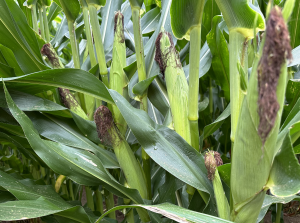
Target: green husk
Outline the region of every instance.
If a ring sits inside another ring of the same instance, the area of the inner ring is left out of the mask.
[[[110,74],[110,88],[116,91],[124,97],[126,98],[128,97],[127,93],[128,89],[127,87],[128,83],[128,79],[123,69],[126,65],[126,51],[124,31],[124,25],[123,23],[124,17],[119,11],[115,15],[114,43],[113,44],[113,53],[111,69]],[[123,136],[124,136],[126,132],[127,126],[126,122],[117,106],[112,106],[112,111],[115,123]]]
[[[74,113],[85,119],[89,119],[88,118],[86,114],[81,107],[73,95],[68,89],[58,88],[58,90],[60,97],[61,102]],[[49,63],[53,69],[59,69],[64,68],[64,67],[57,54],[55,50],[51,45],[50,43],[46,43],[41,50],[41,54],[47,57]]]
[[[212,182],[213,184],[215,197],[217,205],[218,213],[219,217],[224,219],[226,220],[230,220],[230,209],[228,201],[225,195],[225,194],[221,180],[219,175],[217,167],[223,164],[223,162],[219,153],[214,151],[210,151],[205,154],[205,165],[207,169],[208,173],[208,177]]]
[[[130,187],[138,190],[142,198],[147,199],[148,197],[148,193],[146,185],[146,180],[144,175],[143,170],[134,155],[134,154],[129,145],[116,126],[113,120],[112,114],[108,108],[104,106],[100,106],[95,112],[94,119],[96,123],[97,128],[98,136],[101,142],[108,146],[112,147],[122,170],[124,173],[127,182]],[[138,210],[140,216],[143,222],[148,222],[149,218],[148,214],[142,210]]]
[[[286,60],[290,58],[291,54],[291,49],[289,45],[289,34],[279,8],[276,7],[271,10],[265,35],[260,48],[259,54],[256,56],[247,90],[247,94],[243,102],[237,128],[232,159],[231,174],[231,188],[233,204],[233,209],[231,215],[231,219],[235,222],[251,223],[256,221],[258,215],[265,196],[265,191],[268,189],[266,184],[269,178],[270,172],[274,158],[277,152],[276,144],[284,102],[287,78],[287,73]]]
[[[171,35],[163,30],[158,36],[156,43],[156,54],[155,59],[158,63],[160,67],[161,71],[164,75],[166,82],[169,100],[173,119],[174,127],[175,131],[190,144],[191,142],[190,126],[188,116],[188,86],[184,72],[180,61],[179,56],[174,46]]]

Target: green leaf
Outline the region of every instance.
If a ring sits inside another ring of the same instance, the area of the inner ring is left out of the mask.
[[[98,146],[80,134],[79,130],[76,126],[72,121],[59,118],[47,115],[43,115],[36,113],[27,113],[28,116],[32,121],[35,128],[39,133],[41,135],[53,141],[69,146],[82,149],[88,151],[92,152],[100,159],[103,164],[104,168],[119,168],[119,165],[114,154]]]
[[[219,9],[215,1],[213,0],[207,0],[204,7],[202,19],[201,36],[201,44],[202,46],[205,42],[207,34],[211,31],[212,25],[212,21],[214,16],[219,15],[221,14]]]
[[[66,108],[49,100],[21,92],[13,90],[11,90],[11,96],[18,107],[23,111],[51,111],[66,110]],[[6,101],[4,92],[2,86],[0,88],[0,107],[8,108]]]
[[[107,187],[119,196],[127,197],[138,203],[143,203],[143,201],[137,191],[137,190],[127,188],[116,181],[107,171],[99,159],[94,155],[87,151],[73,148],[54,142],[41,139],[29,118],[17,107],[13,101],[4,85],[5,94],[10,111],[16,120],[20,123],[31,146],[42,160],[55,172],[67,176],[77,183],[92,186],[97,186],[101,183]]]
[[[67,20],[73,23],[74,23],[78,16],[79,16],[80,10],[80,5],[78,1],[79,0],[59,0],[60,2],[60,4],[64,12],[66,17],[67,17]]]
[[[295,48],[300,45],[300,41],[299,37],[300,31],[300,12],[299,14],[300,6],[300,0],[296,0],[293,8],[292,15],[291,15],[288,23],[288,27],[290,35],[290,39],[291,47],[294,48]],[[293,56],[294,60],[298,59],[300,57],[297,57]]]
[[[20,66],[24,73],[30,73],[46,69],[48,68],[43,64],[34,32],[29,26],[26,21],[26,19],[22,11],[16,4],[14,1],[10,1],[0,0],[0,30],[1,34],[0,43],[5,46],[12,50]]]
[[[132,92],[138,96],[138,97],[142,97],[147,91],[149,86],[152,82],[157,76],[156,74],[155,76],[148,78],[134,85],[133,89],[132,87]]]
[[[220,28],[220,23],[223,21],[222,16],[215,16],[212,21],[212,28],[211,30],[206,37],[208,45],[212,54],[212,67],[214,72],[214,76],[213,78],[216,82],[217,84],[221,86],[221,88],[224,92],[225,98],[228,102],[230,99],[230,86],[229,63],[229,52],[226,39],[225,38],[221,29]]]
[[[160,214],[164,216],[177,222],[187,223],[191,222],[195,223],[210,222],[220,222],[218,223],[232,222],[223,219],[212,216],[197,212],[186,209],[172,204],[166,203],[162,203],[164,204],[154,205],[124,205],[116,207],[110,210],[103,215],[98,219],[96,223],[100,221],[104,216],[113,211],[118,210],[125,208],[131,208],[133,207],[138,208],[140,207],[152,212]]]
[[[116,104],[134,135],[150,157],[163,168],[181,180],[190,185],[213,196],[213,190],[211,182],[207,179],[207,171],[204,164],[203,156],[201,155],[194,149],[182,138],[174,131],[164,126],[155,124],[145,112],[141,110],[133,108],[124,98],[115,91],[109,90],[111,95],[114,99]]]
[[[44,216],[56,213],[61,211],[61,209],[47,200],[43,198],[39,198],[38,200],[32,201],[33,200],[27,201],[10,201],[5,203],[1,203],[0,206],[0,220],[8,221],[13,220],[22,220]]]
[[[141,8],[143,3],[143,0],[129,0],[130,4],[132,8],[135,7]]]
[[[97,9],[98,11],[101,7],[105,6],[106,2],[106,0],[86,0],[87,4],[95,6]]]
[[[202,136],[200,136],[204,138],[203,139],[207,138],[209,136],[215,132],[215,131],[219,129],[219,127],[223,124],[224,120],[230,116],[230,104],[228,104],[226,108],[218,118],[212,123],[204,127]]]
[[[290,136],[291,135],[287,134],[283,142],[280,150],[276,156],[271,170],[269,179],[266,187],[268,187],[273,195],[280,197],[286,197],[294,195],[300,192],[300,166],[298,161],[294,154]]]
[[[9,66],[13,68],[14,70],[15,75],[13,76],[20,76],[24,75],[24,73],[20,67],[17,61],[13,52],[13,51],[6,47],[2,45],[0,45],[0,49],[2,54],[5,59],[5,60]]]
[[[300,64],[300,46],[298,45],[297,47],[292,50],[293,61],[292,59],[291,63],[288,64],[288,67],[290,67]]]
[[[50,7],[49,12],[47,16],[48,24],[49,27],[51,27],[51,24],[53,20],[57,17],[62,10],[55,2],[53,2]]]
[[[230,164],[225,164],[218,167],[218,169],[221,179],[226,183],[229,188],[230,186],[230,182],[231,168],[231,164],[229,163]]]
[[[193,26],[201,26],[201,23],[204,5],[205,4],[205,0],[182,0],[180,1],[172,1],[171,8],[170,7],[171,24],[173,32],[176,38],[180,39],[184,38],[188,40],[190,39],[190,32]]]
[[[88,72],[82,70],[74,69],[54,69],[30,74],[18,77],[10,78],[2,78],[9,88],[13,88],[21,91],[33,94],[39,93],[48,90],[58,87],[64,88],[86,94],[105,101],[109,103],[113,103],[113,102],[106,88],[102,82],[93,75]]]
[[[244,35],[244,37],[253,38],[253,29],[255,26],[257,32],[265,29],[265,23],[264,18],[259,8],[251,3],[247,0],[216,0],[218,6],[221,11],[225,21],[228,27],[229,31],[233,31],[234,30]],[[253,23],[257,21],[256,25]],[[258,16],[256,20],[255,19],[256,16]]]
[[[287,0],[284,5],[284,6],[282,10],[282,15],[286,23],[287,21],[288,23],[288,21],[290,17],[293,12],[294,7],[295,3],[296,0]]]
[[[269,209],[270,206],[274,203],[281,203],[285,204],[291,201],[296,198],[298,198],[298,196],[283,197],[279,197],[268,195],[266,195],[261,209],[260,213],[258,217],[257,222],[259,222],[264,218],[266,214]]]

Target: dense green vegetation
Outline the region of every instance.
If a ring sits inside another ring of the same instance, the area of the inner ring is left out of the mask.
[[[282,204],[300,200],[300,166],[298,160],[300,152],[300,68],[300,0],[151,0],[0,0],[0,221],[18,221],[59,223],[72,222],[90,223],[103,222],[126,222],[130,223],[147,222],[167,223],[176,222],[228,222],[251,223],[262,222],[269,209],[275,222],[282,222],[283,211]]]

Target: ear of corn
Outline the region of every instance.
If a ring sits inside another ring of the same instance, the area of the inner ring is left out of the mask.
[[[268,180],[272,164],[277,151],[275,146],[280,124],[286,86],[287,76],[286,58],[290,57],[289,39],[287,29],[283,19],[279,8],[275,7],[270,13],[266,33],[267,39],[265,36],[261,45],[260,52],[256,57],[252,71],[247,93],[242,105],[240,117],[237,127],[232,160],[231,177],[231,188],[233,201],[232,220],[236,222],[255,222],[258,215],[265,196],[266,184]]]
[[[148,194],[145,177],[142,169],[134,155],[134,154],[124,137],[121,134],[119,130],[116,126],[113,120],[112,114],[108,108],[104,106],[100,106],[95,112],[94,119],[96,123],[98,135],[99,139],[105,144],[112,147],[117,158],[121,168],[124,173],[127,182],[130,187],[138,190],[142,198],[147,199]],[[143,221],[143,222],[147,222],[150,220],[148,214],[143,209],[138,209],[139,214]]]
[[[61,102],[74,113],[85,119],[89,119],[88,118],[86,114],[81,107],[73,95],[68,89],[58,88],[58,90],[60,97]],[[55,50],[51,45],[50,43],[46,43],[41,50],[41,54],[47,57],[49,63],[53,69],[59,69],[64,68],[64,67],[59,58]]]
[[[188,118],[188,86],[186,78],[180,61],[179,56],[174,46],[171,36],[166,31],[162,31],[159,35],[156,41],[156,55],[155,60],[159,63],[161,71],[164,75],[166,82],[169,100],[174,124],[174,128],[176,132],[184,138],[189,144],[191,143],[190,126]]]
[[[113,89],[126,98],[128,93],[127,92],[128,79],[123,69],[126,65],[126,51],[124,31],[124,26],[123,22],[124,18],[120,12],[117,12],[115,16],[115,29],[113,48],[113,56],[110,74],[110,89]],[[122,135],[126,135],[125,134],[127,127],[126,123],[118,108],[114,105],[112,107],[112,111],[114,118],[116,124]]]
[[[230,220],[230,209],[228,201],[226,197],[217,167],[223,164],[223,162],[219,153],[214,151],[210,151],[205,154],[205,165],[207,169],[208,173],[208,178],[212,181],[214,190],[215,197],[217,205],[218,214],[220,218],[222,218],[226,220]]]

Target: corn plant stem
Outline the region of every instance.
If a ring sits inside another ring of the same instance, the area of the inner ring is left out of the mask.
[[[146,71],[144,54],[144,50],[142,38],[142,34],[140,20],[140,8],[138,7],[132,7],[132,17],[134,34],[135,48],[136,52],[137,68],[139,80],[139,83],[147,78]],[[142,149],[142,150],[143,167],[146,179],[148,194],[148,199],[151,199],[152,195],[151,194],[151,169],[150,158],[143,148]],[[146,93],[142,99],[141,97],[141,103],[140,108],[145,111],[148,112],[148,108],[147,95]]]
[[[114,199],[113,194],[105,189],[104,188],[105,194],[105,199],[106,207],[107,211],[113,208],[114,208]],[[114,219],[116,219],[115,212],[112,212],[108,214],[109,218]]]
[[[180,192],[178,189],[175,193],[177,201],[179,207],[183,207],[182,201],[181,197]]]
[[[37,17],[36,8],[36,4],[33,4],[31,10],[32,18],[33,30],[37,33],[39,33],[38,28]]]
[[[92,27],[93,34],[95,43],[96,52],[99,65],[100,73],[103,83],[107,86],[105,87],[109,87],[108,78],[108,71],[106,66],[106,62],[104,50],[100,28],[98,20],[98,16],[96,7],[92,5],[89,5],[88,7],[90,14],[90,20]]]
[[[231,141],[234,142],[235,135],[242,102],[244,97],[242,92],[240,88],[240,76],[237,65],[239,61],[243,66],[243,62],[241,56],[241,51],[242,53],[244,47],[245,37],[241,34],[235,31],[231,31],[229,32],[230,48],[230,53],[229,57],[230,63],[230,98],[231,120]]]
[[[131,209],[126,216],[126,219],[128,223],[135,223],[134,218],[134,214],[133,209]]]
[[[100,212],[102,216],[103,212],[104,214],[103,209],[103,200],[101,192],[98,188],[95,192],[96,200],[96,210]]]
[[[43,8],[39,8],[39,17],[40,27],[41,35],[42,39],[45,39],[45,35],[44,26],[42,12],[43,14],[42,9]]]
[[[73,22],[72,21],[68,21],[68,26],[70,37],[70,41],[72,53],[73,58],[74,66],[76,69],[80,69],[80,64],[79,53],[78,46],[76,41],[75,26]]]
[[[49,29],[47,16],[46,9],[45,5],[42,6],[43,12],[43,16],[44,30],[45,34],[46,42],[50,42],[50,34]]]
[[[97,60],[95,55],[93,43],[90,26],[89,17],[88,7],[85,1],[80,1],[83,9],[83,14],[85,27],[87,40],[88,50],[89,55],[90,57],[91,67],[93,67],[97,65]],[[85,95],[86,112],[88,116],[89,120],[93,120],[94,106],[95,108],[96,101],[93,97]],[[97,106],[98,107],[101,105]]]
[[[76,40],[75,25],[72,21],[68,21],[68,26],[70,37],[70,41],[73,58],[74,66],[74,68],[79,69],[81,68],[80,65],[79,51],[77,42]],[[82,108],[86,113],[87,111],[84,98],[84,94],[80,93],[77,93],[77,94],[79,98],[80,104]]]
[[[73,202],[75,199],[74,194],[72,181],[69,179],[68,182],[68,184],[70,196]]]
[[[96,57],[95,55],[93,43],[91,32],[89,18],[88,11],[88,7],[83,7],[83,14],[85,27],[86,33],[87,41],[89,56],[90,56],[91,66],[94,67],[97,63]]]
[[[198,117],[198,107],[199,85],[199,63],[200,59],[201,39],[201,24],[200,26],[196,26],[192,28],[190,36],[190,59],[189,82],[189,89],[188,112],[188,117],[190,124],[191,139],[191,143],[192,147],[198,151],[199,151],[199,140]]]
[[[87,202],[88,207],[93,211],[95,210],[94,205],[92,190],[90,187],[86,186],[85,188],[86,192]]]
[[[277,203],[276,206],[276,219],[275,223],[280,223],[281,221],[280,222],[281,218],[282,204],[283,203]]]
[[[210,77],[209,84],[209,109],[212,119],[213,117],[213,91],[212,80]]]

